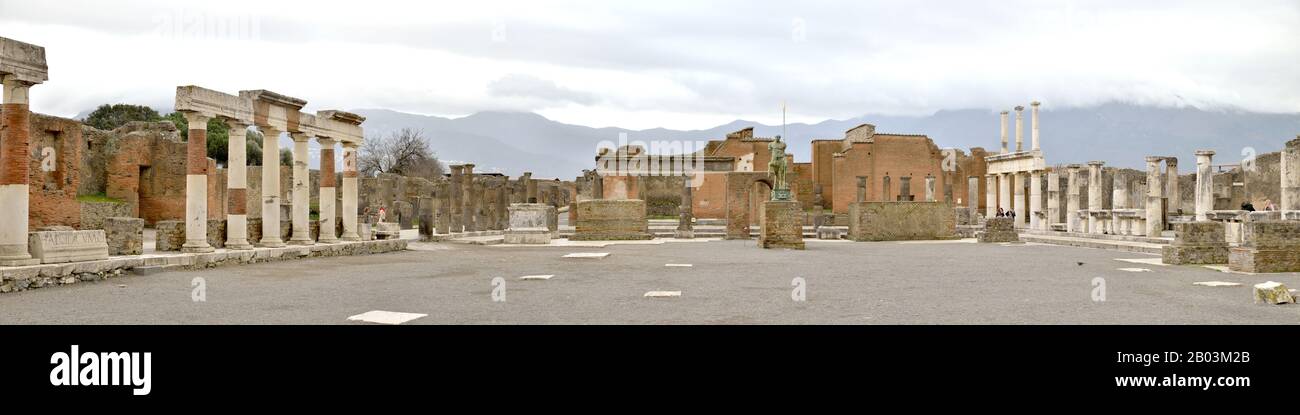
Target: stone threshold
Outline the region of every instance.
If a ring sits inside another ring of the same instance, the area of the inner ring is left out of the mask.
[[[21,291],[55,285],[73,284],[82,281],[97,281],[120,275],[135,268],[160,267],[172,267],[191,270],[215,267],[224,265],[247,264],[316,257],[364,255],[406,250],[409,241],[402,239],[328,243],[321,243],[304,246],[289,246],[277,248],[256,248],[252,250],[232,250],[222,249],[209,253],[159,253],[136,256],[115,256],[102,260],[54,264],[45,264],[15,267],[0,267],[0,293]]]

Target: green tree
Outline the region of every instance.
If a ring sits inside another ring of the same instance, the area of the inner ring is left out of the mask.
[[[102,130],[112,130],[133,121],[142,121],[155,122],[163,120],[158,112],[147,106],[124,104],[105,104],[100,106],[88,115],[83,122],[87,125]]]

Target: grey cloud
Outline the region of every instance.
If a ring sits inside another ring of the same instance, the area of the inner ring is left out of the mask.
[[[488,84],[487,88],[490,95],[496,97],[512,97],[533,99],[553,103],[563,103],[570,102],[585,105],[597,104],[598,100],[594,94],[589,93],[559,86],[555,82],[523,74],[509,74]]]

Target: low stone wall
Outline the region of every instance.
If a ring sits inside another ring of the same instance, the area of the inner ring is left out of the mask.
[[[648,224],[644,201],[635,199],[623,200],[593,200],[579,201],[577,205],[578,211],[577,215],[578,219],[575,225],[575,232],[570,240],[643,240],[652,239],[653,235],[648,232]]]
[[[1229,268],[1234,271],[1257,273],[1300,272],[1300,222],[1288,221],[1260,221],[1244,223],[1245,232],[1251,236],[1241,247],[1231,249],[1229,255]]]
[[[956,215],[950,204],[939,202],[856,202],[849,205],[849,228],[848,239],[856,241],[940,240],[956,238]]]
[[[1229,246],[1225,239],[1225,224],[1221,222],[1206,222],[1196,222],[1174,223],[1174,229],[1176,234],[1174,242],[1170,245],[1162,248],[1162,261],[1166,264],[1174,265],[1195,264],[1201,265],[1208,264],[1223,264],[1229,261]]]
[[[231,251],[197,254],[180,254],[161,256],[116,257],[103,260],[58,264],[0,268],[0,294],[64,284],[73,284],[85,281],[99,281],[119,276],[135,268],[172,266],[189,270],[209,268],[226,265],[261,263],[305,258],[364,255],[406,250],[408,240],[391,240],[298,246],[279,248],[262,248],[254,250]]]
[[[155,250],[160,252],[171,251],[180,251],[185,241],[185,225],[184,221],[170,220],[160,221],[155,223],[156,235]]]
[[[80,205],[80,229],[90,230],[99,229],[105,229],[104,224],[105,219],[112,217],[134,217],[135,215],[131,204],[122,202],[78,202]]]
[[[767,248],[806,249],[802,237],[803,212],[798,201],[765,201],[763,205],[763,213],[760,231],[760,247]]]
[[[1014,221],[1012,218],[1000,217],[986,218],[984,230],[976,233],[977,241],[981,243],[996,243],[1019,242],[1019,235],[1014,228]]]

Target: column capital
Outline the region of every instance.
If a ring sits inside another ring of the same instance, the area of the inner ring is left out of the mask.
[[[1176,166],[1178,163],[1178,158],[1176,157],[1164,157],[1164,162],[1169,166]]]
[[[36,83],[20,79],[13,75],[4,75],[0,77],[0,81],[3,85],[3,103],[8,104],[29,104],[29,97],[28,90]]]
[[[242,130],[246,130],[252,123],[243,120],[231,118],[223,118],[223,120],[227,125],[231,131]]]
[[[1017,106],[1013,109],[1018,113],[1022,112],[1024,109],[1024,107],[1022,106]]]
[[[1100,167],[1105,165],[1105,161],[1091,161],[1087,163],[1090,166]]]
[[[1042,104],[1041,103],[1037,101],[1034,101],[1029,104],[1034,107],[1038,107]]]
[[[268,137],[272,137],[278,139],[279,135],[284,132],[283,131],[274,126],[268,125],[258,125],[257,128],[262,132],[264,136]]]
[[[323,147],[328,147],[332,148],[338,141],[334,140],[333,138],[325,137],[316,137],[318,143]]]
[[[181,112],[188,123],[188,130],[206,130],[208,121],[213,118],[201,113],[190,111]]]
[[[1147,156],[1144,160],[1149,164],[1157,164],[1163,161],[1167,160],[1167,158],[1166,157],[1156,156]]]
[[[301,132],[290,132],[290,138],[295,142],[305,142],[310,140],[313,136],[309,134]]]
[[[1000,112],[1000,115],[1007,116],[1005,115],[1009,115],[1009,111],[1008,110],[1004,110]]]
[[[1216,152],[1212,150],[1197,150],[1194,154],[1197,156],[1212,156],[1216,154]]]

